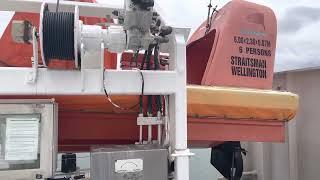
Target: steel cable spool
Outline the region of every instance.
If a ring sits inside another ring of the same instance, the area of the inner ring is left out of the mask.
[[[71,61],[75,61],[76,68],[78,65],[77,51],[76,38],[77,36],[76,31],[77,27],[75,22],[79,20],[76,18],[77,12],[73,13],[74,12],[50,12],[47,5],[43,3],[43,8],[40,20],[40,35],[41,53],[44,65],[47,66],[49,65],[51,60],[54,59]]]

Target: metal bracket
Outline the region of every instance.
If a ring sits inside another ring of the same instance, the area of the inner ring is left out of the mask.
[[[158,112],[159,113],[157,117],[143,117],[143,115],[139,115],[139,116],[137,119],[137,125],[138,125],[140,130],[139,135],[139,144],[142,144],[143,142],[143,131],[142,127],[144,126],[148,126],[148,141],[146,142],[151,143],[152,141],[152,126],[156,125],[158,128],[158,137],[157,141],[160,145],[161,143],[162,125],[164,125],[166,121],[167,123],[168,118],[167,116],[163,117],[160,116],[162,115]]]
[[[82,66],[81,69],[81,83],[82,83],[81,87],[81,91],[84,92],[85,90],[85,71]],[[84,60],[85,48],[83,43],[82,42],[80,46],[81,60],[81,65],[85,64],[84,63]]]
[[[100,62],[100,67],[101,75],[100,73],[101,88],[101,92],[105,91],[104,90],[105,85],[104,82],[104,77],[105,79],[104,73],[105,69],[104,64],[104,54],[105,46],[103,42],[101,42],[101,47]]]
[[[38,72],[39,59],[38,56],[38,47],[37,36],[36,27],[33,27],[32,32],[32,37],[33,53],[33,57],[31,57],[32,65],[32,71],[28,75],[27,79],[27,83],[31,84],[35,84],[37,80]]]
[[[162,117],[160,119],[157,117],[138,117],[137,120],[137,125],[140,126],[155,125],[163,125],[165,121],[166,120],[164,119],[168,117]]]
[[[178,157],[188,157],[196,155],[195,154],[190,152],[190,149],[186,149],[184,150],[175,150],[174,153],[171,154],[171,157],[175,157],[173,158]]]
[[[104,82],[104,75],[105,71],[104,64],[104,55],[105,45],[102,38],[101,27],[92,26],[94,27],[87,26],[83,26],[87,30],[81,33],[81,43],[80,47],[81,55],[81,69],[80,67],[82,85],[81,90],[82,92],[86,92],[90,87],[88,87],[88,79],[85,74],[92,72],[94,70],[98,70],[99,74],[97,78],[97,79],[99,83],[99,93],[103,93],[105,85]]]

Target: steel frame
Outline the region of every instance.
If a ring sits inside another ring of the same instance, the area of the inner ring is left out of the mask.
[[[170,36],[170,42],[169,47],[171,59],[169,71],[142,71],[145,81],[144,95],[169,95],[169,100],[170,142],[171,158],[175,160],[175,180],[189,180],[189,157],[191,154],[187,146],[187,117],[186,74],[186,39],[189,29],[183,29],[175,28],[173,35]],[[0,95],[97,95],[105,94],[101,88],[101,69],[91,70],[87,69],[83,72],[75,70],[52,70],[42,68],[38,69],[37,77],[37,81],[33,83],[27,83],[30,75],[34,70],[31,68],[0,68],[0,76],[5,78],[0,78]],[[141,78],[139,72],[132,70],[105,70],[105,83],[107,92],[111,95],[141,95]],[[80,15],[84,16],[105,17],[106,14],[111,14],[113,10],[121,10],[121,8],[116,6],[62,1],[60,5],[61,10],[74,10],[74,6],[78,5]],[[42,1],[36,0],[5,0],[0,3],[0,10],[18,11],[25,12],[35,12],[39,14]],[[48,2],[50,8],[54,8],[56,4]]]

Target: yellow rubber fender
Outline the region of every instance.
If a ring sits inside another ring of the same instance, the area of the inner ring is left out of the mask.
[[[284,92],[269,90],[252,89],[242,88],[219,87],[207,86],[197,86],[189,85],[187,88],[188,116],[205,117],[217,117],[235,119],[243,119],[266,120],[271,120],[288,121],[294,118],[298,109],[299,99],[298,95],[288,92]]]

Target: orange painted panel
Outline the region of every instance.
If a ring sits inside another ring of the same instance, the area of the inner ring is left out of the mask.
[[[202,85],[228,86],[233,87],[245,87],[267,89],[271,89],[272,85],[274,66],[276,44],[277,28],[277,23],[276,18],[272,10],[267,7],[241,0],[233,0],[221,9],[213,17],[211,31],[215,31],[214,41],[202,80]],[[193,35],[189,41],[188,47],[192,47],[198,40],[210,35],[210,33],[205,36],[206,24],[205,22]],[[197,56],[201,57],[203,53],[205,54],[209,53],[205,51],[207,44],[203,42],[203,46],[198,46],[197,49],[192,49],[194,53],[192,58],[187,61],[198,61]],[[200,65],[203,63],[200,61]]]
[[[273,121],[272,120],[258,121],[247,119],[236,120],[219,118],[194,118],[188,117],[188,140],[189,146],[194,147],[212,147],[220,142],[229,141],[240,141],[263,142],[285,142],[285,122]]]

